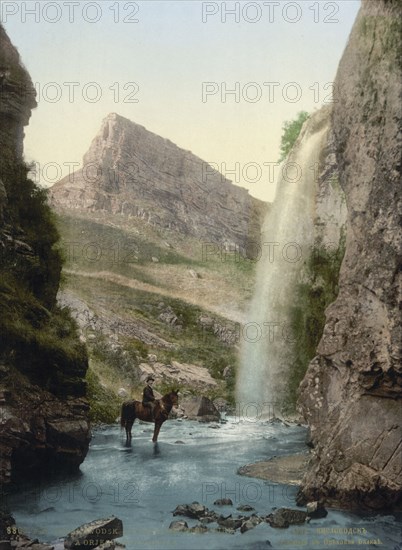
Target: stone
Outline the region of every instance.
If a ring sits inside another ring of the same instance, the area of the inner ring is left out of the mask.
[[[305,523],[307,516],[307,512],[299,510],[286,508],[281,508],[274,511],[274,513],[267,516],[266,521],[270,523],[271,527],[280,528],[286,528],[290,525],[296,525]]]
[[[240,528],[240,532],[243,533],[248,531],[252,529],[258,525],[263,522],[263,519],[258,516],[254,514],[250,515],[252,516],[242,518],[242,523]]]
[[[255,509],[251,506],[247,504],[243,504],[245,505],[239,505],[237,508],[238,511],[254,511]]]
[[[188,529],[188,525],[186,521],[181,520],[179,521],[174,521],[170,523],[169,528],[170,529],[176,531],[187,531]]]
[[[214,400],[213,403],[217,410],[221,413],[227,412],[229,407],[228,401],[222,398],[218,398]]]
[[[203,505],[197,502],[194,502],[188,506],[188,512],[190,515],[190,517],[198,518],[204,516],[208,511],[208,509]]]
[[[118,392],[118,396],[122,398],[127,398],[129,397],[129,393],[128,392],[125,388],[121,387],[123,388],[119,388]]]
[[[198,519],[207,515],[209,511],[205,506],[195,501],[191,504],[178,505],[173,512],[173,517],[178,515],[187,517],[195,519]]]
[[[109,517],[110,518],[96,520],[89,523],[84,524],[68,534],[65,540],[64,545],[66,549],[73,549],[78,550],[93,549],[102,544],[110,540],[123,536],[123,526],[122,521],[114,516]]]
[[[306,508],[307,506],[307,514],[309,518],[314,519],[320,519],[325,517],[329,514],[328,513],[324,506],[317,501],[315,501],[307,503]]]
[[[214,405],[211,400],[203,396],[186,399],[182,401],[181,406],[184,409],[185,413],[189,419],[194,419],[199,420],[203,418],[208,421],[218,421],[220,418],[220,414]]]
[[[241,527],[241,526],[244,521],[244,519],[240,517],[238,518],[234,518],[230,515],[231,516],[224,518],[222,515],[221,517],[217,519],[217,524],[218,522],[219,526],[235,530]]]
[[[228,505],[232,506],[233,504],[232,500],[229,498],[222,498],[220,499],[216,499],[218,500],[214,501],[214,505],[223,506]]]
[[[203,524],[207,524],[211,523],[216,522],[216,517],[214,516],[206,516],[201,518],[200,519],[200,523]]]
[[[150,373],[155,376],[157,380],[162,380],[166,384],[172,385],[174,387],[178,385],[187,386],[198,389],[200,392],[212,389],[217,387],[217,382],[212,377],[207,368],[197,365],[186,363],[182,363],[172,360],[170,365],[159,362],[140,363],[138,369],[140,378],[145,380]]]
[[[169,305],[158,317],[159,320],[167,324],[172,326],[176,326],[179,324],[179,320],[172,308]]]

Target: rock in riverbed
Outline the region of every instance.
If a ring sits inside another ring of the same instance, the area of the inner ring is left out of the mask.
[[[92,522],[84,524],[68,534],[65,540],[64,545],[66,549],[83,550],[94,549],[113,539],[123,536],[123,526],[122,521],[114,516],[109,517],[110,518],[96,520]]]
[[[273,527],[278,528],[286,528],[292,525],[303,524],[306,520],[307,516],[307,512],[305,511],[286,508],[282,508],[275,510],[274,514],[269,514],[265,520]]]

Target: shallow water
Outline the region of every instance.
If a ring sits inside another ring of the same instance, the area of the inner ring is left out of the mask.
[[[88,455],[79,474],[25,488],[9,498],[9,503],[18,524],[28,535],[51,543],[83,523],[114,514],[123,521],[124,535],[120,540],[129,550],[144,549],[200,550],[259,549],[273,548],[308,549],[340,548],[333,539],[353,541],[340,546],[351,549],[376,548],[367,541],[380,538],[382,549],[402,549],[402,522],[393,516],[361,517],[348,513],[330,511],[327,517],[302,526],[293,526],[287,529],[273,529],[266,522],[243,534],[237,532],[233,535],[220,533],[190,534],[168,530],[172,520],[185,519],[190,527],[198,522],[187,518],[173,517],[171,512],[177,505],[197,501],[220,513],[238,515],[236,507],[242,504],[251,504],[258,514],[266,515],[275,507],[295,507],[296,488],[237,475],[237,468],[248,463],[305,450],[305,429],[297,426],[288,427],[280,423],[240,422],[230,417],[226,424],[204,424],[189,421],[169,420],[162,428],[157,445],[151,444],[152,428],[149,424],[134,424],[132,447],[127,447],[122,433],[117,425],[95,430]],[[316,530],[324,528],[366,528],[367,534],[325,534]],[[218,507],[212,504],[217,498],[232,498],[233,506]]]

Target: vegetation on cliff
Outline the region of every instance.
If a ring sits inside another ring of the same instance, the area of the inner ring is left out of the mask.
[[[335,301],[338,293],[338,284],[339,272],[345,249],[345,235],[343,234],[337,249],[324,246],[320,239],[317,240],[304,266],[304,274],[302,280],[296,285],[294,302],[290,312],[291,324],[295,338],[294,347],[294,357],[292,373],[287,390],[287,407],[290,413],[294,411],[298,395],[298,389],[310,362],[314,357],[325,326],[325,311],[328,305]]]
[[[3,213],[0,254],[1,263],[0,274],[0,305],[2,312],[0,320],[0,353],[3,361],[14,365],[27,374],[33,382],[58,395],[85,395],[84,378],[87,366],[87,357],[85,347],[79,340],[76,324],[67,311],[57,307],[56,298],[62,265],[62,256],[58,246],[59,235],[52,212],[47,204],[46,191],[38,187],[28,176],[29,168],[6,143],[0,158],[0,175],[6,194],[6,202]]]
[[[309,116],[309,114],[305,111],[300,111],[295,119],[287,121],[283,124],[283,133],[281,139],[280,150],[280,154],[279,163],[286,159],[297,139],[300,133],[302,126]]]

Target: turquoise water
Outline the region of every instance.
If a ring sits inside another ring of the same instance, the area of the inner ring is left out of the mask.
[[[243,534],[237,531],[235,535],[217,533],[193,534],[169,531],[170,522],[181,518],[171,516],[176,505],[197,501],[220,513],[237,515],[236,506],[249,503],[261,516],[270,513],[274,507],[295,507],[296,488],[237,475],[238,468],[248,463],[305,450],[305,428],[297,426],[286,426],[280,423],[248,422],[229,418],[227,423],[213,425],[181,420],[169,420],[162,428],[157,445],[151,442],[152,430],[149,424],[134,424],[132,446],[126,448],[124,436],[116,425],[95,430],[88,455],[78,474],[21,488],[16,494],[10,495],[9,503],[18,524],[29,536],[53,543],[83,523],[114,514],[123,521],[124,535],[120,540],[130,550],[142,549],[207,550],[286,548],[292,550],[303,548],[323,549],[345,547],[350,549],[363,548],[402,549],[402,522],[393,516],[360,517],[353,514],[330,510],[326,518],[286,529],[273,529],[266,522]],[[233,506],[218,507],[212,504],[217,498],[232,498]],[[332,528],[355,530],[355,534],[329,534]],[[197,524],[196,520],[184,518],[190,526]],[[370,540],[381,540],[381,545],[371,544]],[[338,544],[343,540],[349,540],[347,544]]]

